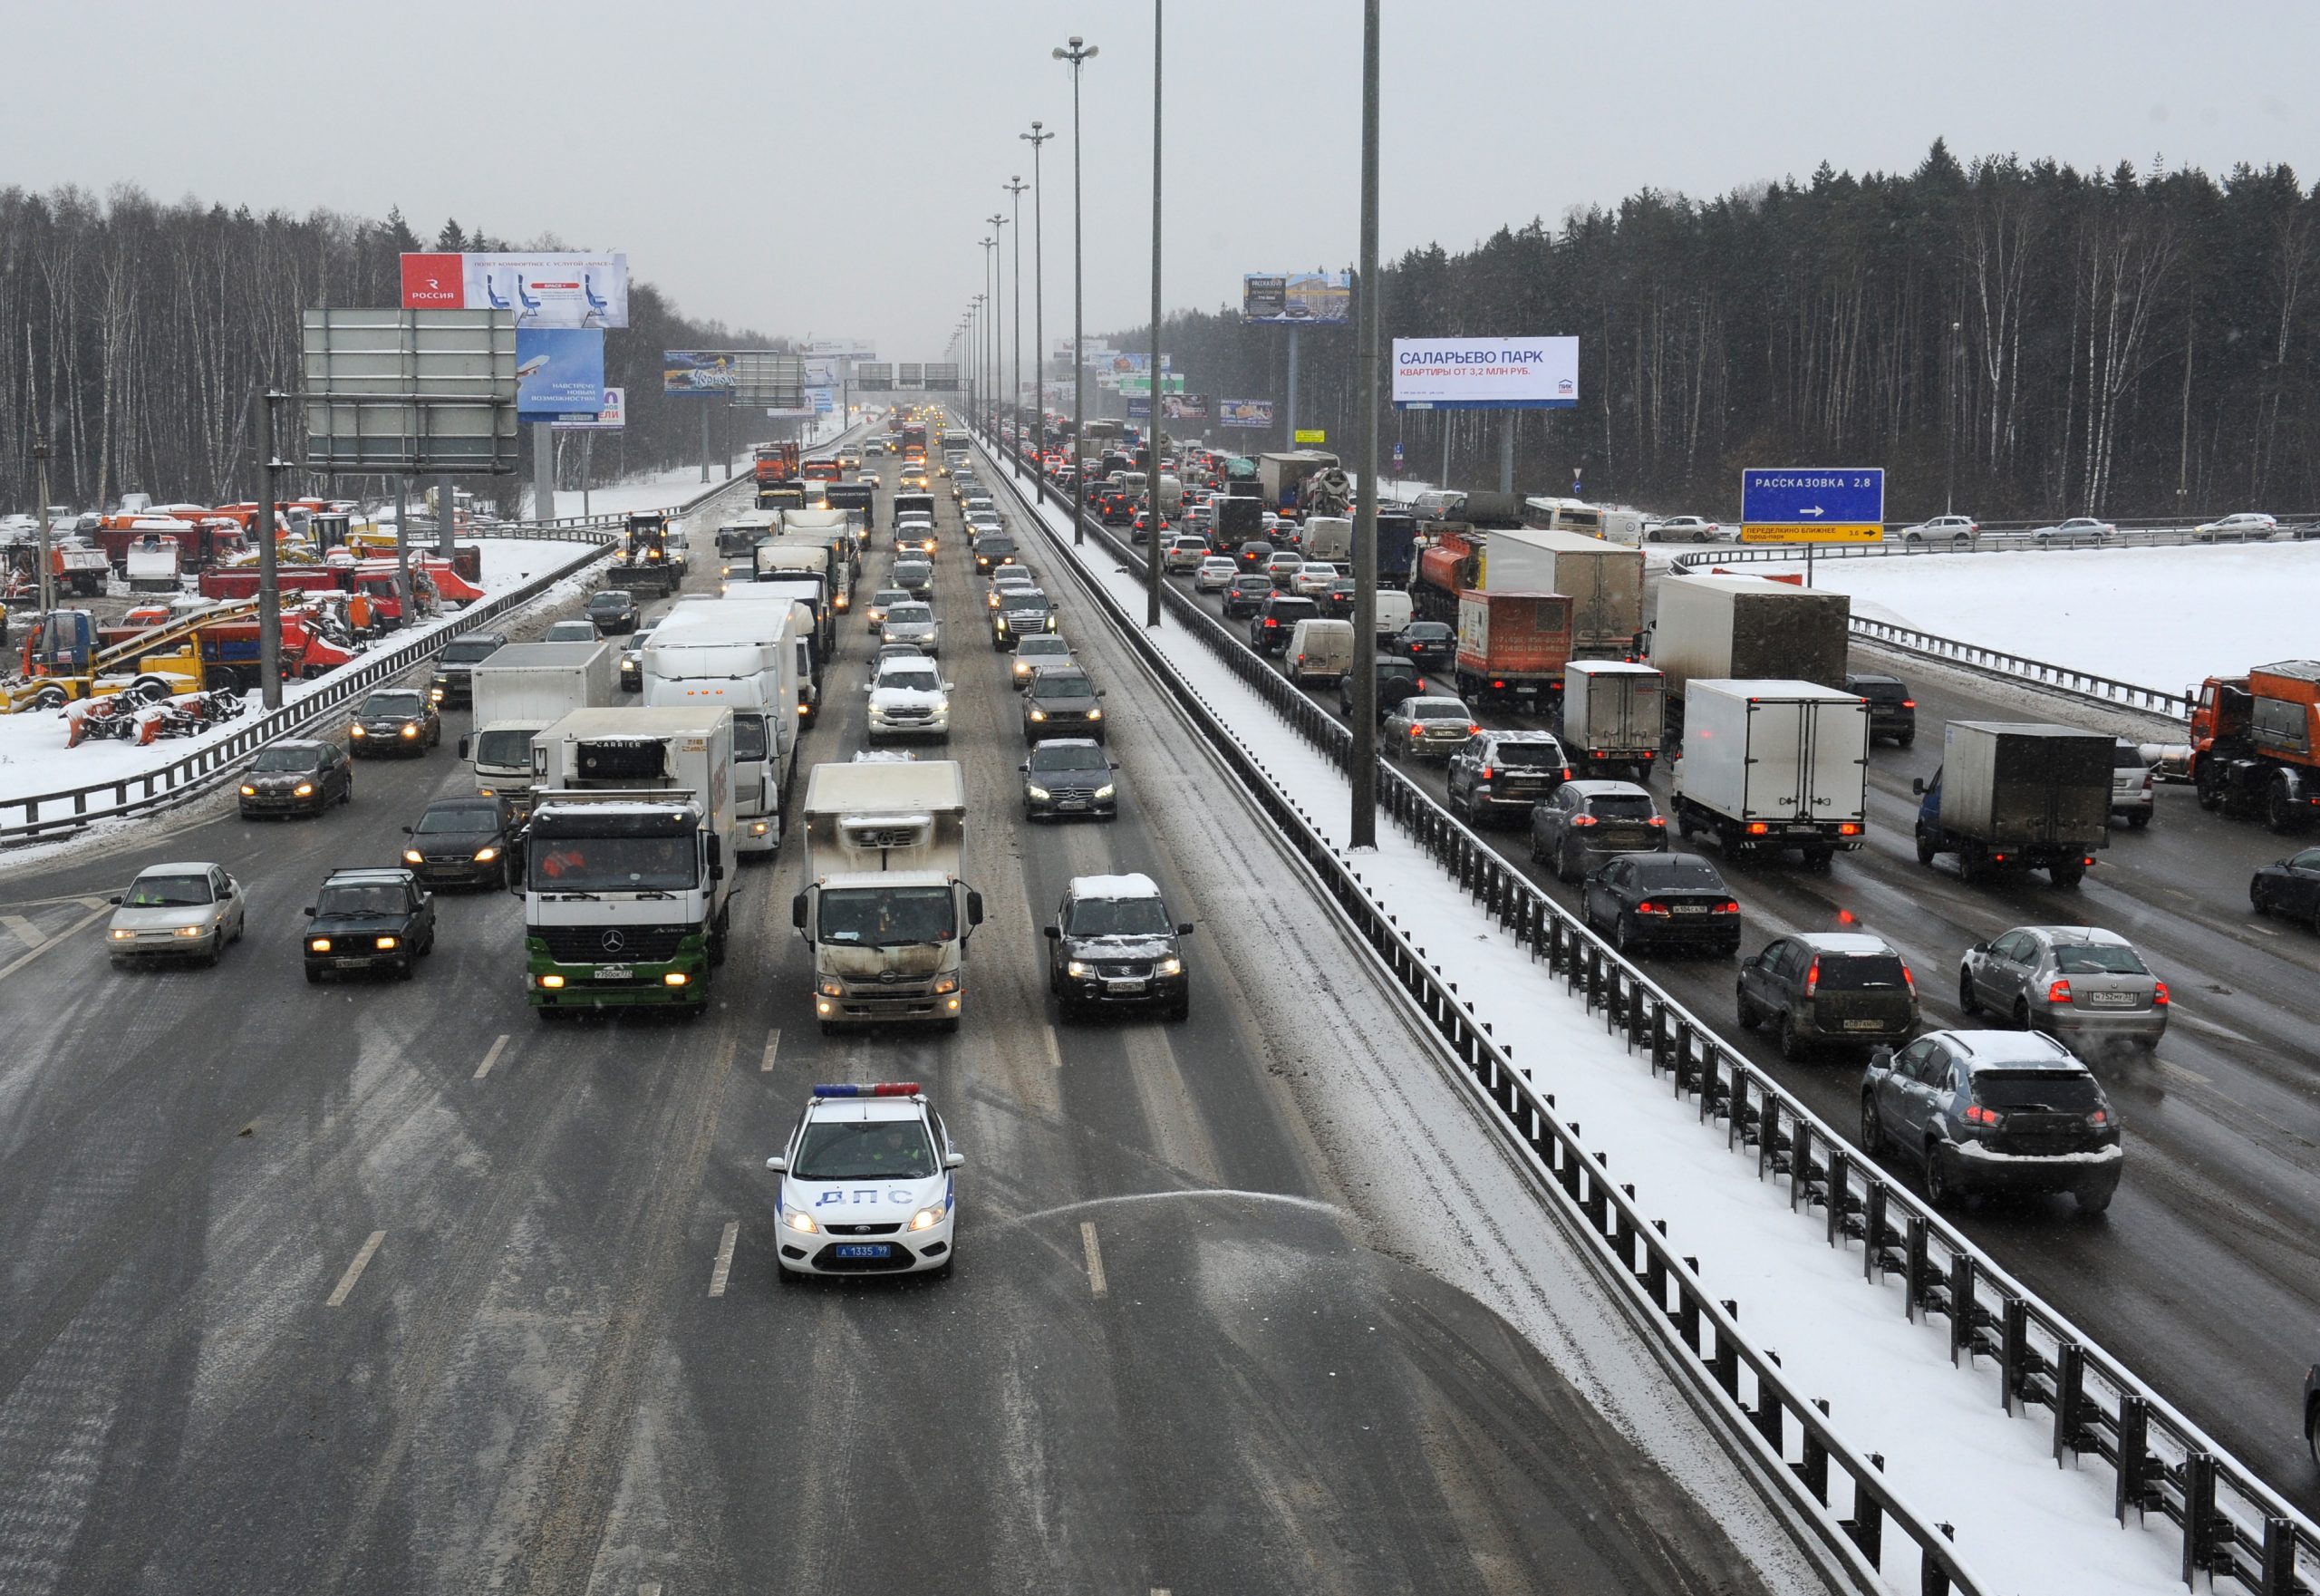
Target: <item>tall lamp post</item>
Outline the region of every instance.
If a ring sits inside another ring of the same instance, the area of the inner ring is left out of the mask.
[[[1073,431],[1071,446],[1074,542],[1084,543],[1084,486],[1080,479],[1084,466],[1082,439],[1084,434],[1083,270],[1081,218],[1080,108],[1080,81],[1084,63],[1097,56],[1099,49],[1075,34],[1068,40],[1068,46],[1052,49],[1052,58],[1069,62],[1072,71],[1074,126],[1073,174],[1074,334],[1072,343],[1073,380]]]
[[[1945,515],[1954,514],[1957,426],[1958,404],[1958,376],[1959,356],[1962,347],[1962,322],[1954,320],[1950,325],[1950,357],[1948,361],[1948,391],[1947,411],[1947,461],[1945,499]]]
[[[1377,478],[1379,435],[1378,406],[1380,313],[1378,285],[1379,67],[1380,0],[1365,0],[1362,92],[1362,147],[1359,208],[1357,358],[1359,378],[1360,431],[1357,442],[1359,476],[1354,547],[1356,592],[1352,629],[1357,640],[1375,637],[1378,588]],[[1349,846],[1375,848],[1378,770],[1378,674],[1364,657],[1371,652],[1366,647],[1357,651],[1352,678]]]
[[[1158,627],[1161,617],[1161,499],[1158,484],[1161,467],[1163,372],[1161,356],[1162,133],[1162,33],[1163,0],[1154,0],[1155,45],[1151,296],[1151,349],[1149,398],[1149,457],[1146,507],[1148,535],[1146,549],[1147,585],[1147,627]]]
[[[1015,474],[1020,478],[1022,474],[1020,442],[1020,408],[1021,365],[1020,303],[1020,196],[1029,186],[1016,174],[1004,188],[1013,198],[1014,246],[1011,359],[1012,375],[1008,396],[1010,409],[1015,412],[1017,419],[1016,435],[1009,443]]]
[[[1039,176],[1040,170],[1039,152],[1041,145],[1056,135],[1040,131],[1042,123],[1035,119],[1029,132],[1018,136],[1032,145],[1034,162],[1033,190],[1035,213],[1034,275],[1035,278],[1033,355],[1036,421],[1038,443],[1039,472],[1044,475],[1048,446],[1044,389],[1043,270],[1043,219]]]
[[[991,314],[986,325],[990,374],[987,433],[997,438],[1001,365],[1000,358],[1002,292],[1004,276],[1000,251],[1007,219],[1003,213],[995,212],[985,220],[993,231],[989,240]]]

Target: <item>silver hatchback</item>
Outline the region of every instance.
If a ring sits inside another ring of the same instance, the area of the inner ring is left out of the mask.
[[[2011,1019],[2017,1027],[2048,1033],[2080,1052],[2122,1044],[2154,1050],[2166,1030],[2170,1001],[2168,991],[2123,936],[2103,929],[2074,926],[2033,926],[2016,929],[1968,950],[1960,964],[1959,1003],[1968,1016],[1990,1013]]]

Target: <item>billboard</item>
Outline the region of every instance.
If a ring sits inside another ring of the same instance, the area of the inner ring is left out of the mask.
[[[602,430],[624,430],[625,419],[624,387],[607,387],[603,390],[599,407],[593,416],[585,414],[571,414],[559,417],[552,425],[557,430],[588,431]]]
[[[804,362],[799,356],[763,351],[735,352],[733,397],[736,402],[751,406],[763,405],[781,413],[811,412],[804,393]]]
[[[1244,274],[1242,315],[1243,324],[1279,324],[1295,325],[1341,325],[1350,320],[1350,273],[1315,272],[1278,275]]]
[[[509,472],[516,469],[517,450],[516,329],[510,314],[461,309],[322,309],[304,311],[302,326],[302,401],[307,469],[319,472]]]
[[[1149,419],[1151,412],[1151,401],[1148,395],[1143,398],[1131,398],[1126,401],[1126,417],[1131,420]]]
[[[808,353],[803,360],[803,380],[809,387],[835,387],[840,384],[839,362],[836,357],[818,356]]]
[[[894,365],[890,363],[865,362],[857,365],[856,374],[856,385],[866,390],[877,391],[891,388],[894,382]]]
[[[1569,337],[1394,339],[1392,402],[1396,408],[1454,409],[1574,408],[1578,399],[1579,339]]]
[[[1275,401],[1264,400],[1220,398],[1217,406],[1217,421],[1223,428],[1269,429],[1275,425]]]
[[[807,406],[815,414],[829,414],[836,411],[835,391],[827,387],[808,387],[804,391]]]
[[[954,363],[929,363],[924,365],[924,387],[930,391],[953,392],[961,388],[960,367]]]
[[[688,350],[663,350],[664,395],[730,396],[735,382],[735,355],[730,352]]]
[[[808,341],[803,344],[802,353],[809,358],[875,360],[876,353],[874,343],[863,339],[833,338]]]
[[[508,310],[513,313],[517,327],[624,328],[629,324],[629,277],[625,253],[492,254],[437,252],[403,254],[401,258],[403,307]]]
[[[1205,421],[1209,415],[1207,395],[1163,392],[1163,419],[1173,421]]]
[[[518,419],[525,421],[551,421],[564,413],[594,414],[599,409],[604,386],[604,334],[601,328],[527,326],[519,324],[516,329]]]

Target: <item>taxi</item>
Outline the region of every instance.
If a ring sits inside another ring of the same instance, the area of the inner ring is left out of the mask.
[[[810,1276],[950,1272],[952,1258],[957,1170],[963,1163],[941,1119],[916,1082],[817,1085],[782,1153],[768,1159],[767,1168],[779,1175],[778,1274],[783,1284]]]

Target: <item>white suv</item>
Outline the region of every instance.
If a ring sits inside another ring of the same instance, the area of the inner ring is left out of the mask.
[[[1903,542],[1913,545],[1946,542],[1957,546],[1971,546],[1978,531],[1978,525],[1971,517],[1959,515],[1946,515],[1933,517],[1903,529],[1900,536]]]

